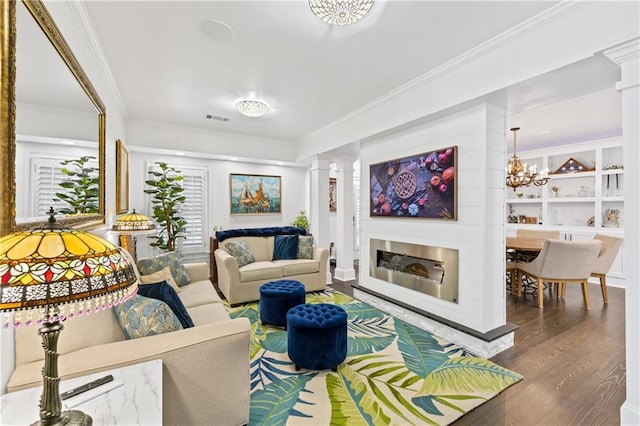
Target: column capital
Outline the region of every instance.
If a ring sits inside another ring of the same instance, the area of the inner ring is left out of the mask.
[[[607,49],[603,52],[605,56],[618,65],[621,69],[621,79],[616,85],[616,89],[619,91],[640,85],[640,37],[635,38]]]
[[[344,157],[339,157],[334,159],[334,163],[336,164],[336,171],[339,172],[345,172],[354,171],[353,163],[357,160],[357,157],[343,156]]]
[[[314,171],[315,170],[329,170],[330,168],[330,163],[329,159],[323,156],[319,155],[316,155],[309,158],[310,164],[310,170]]]

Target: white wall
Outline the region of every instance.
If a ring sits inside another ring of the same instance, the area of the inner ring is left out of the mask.
[[[296,158],[296,143],[232,133],[184,127],[162,123],[137,120],[131,120],[127,125],[127,133],[130,143],[137,146],[196,152],[221,156],[225,155],[243,158],[250,158],[289,162],[294,162]]]
[[[179,170],[186,167],[193,168],[202,168],[207,170],[209,191],[207,195],[209,207],[205,227],[208,232],[208,236],[212,236],[214,226],[230,229],[250,227],[281,226],[289,225],[301,210],[306,210],[308,193],[307,169],[302,167],[291,167],[212,159],[166,154],[149,153],[135,146],[129,146],[131,170],[130,189],[130,210],[135,208],[137,212],[152,216],[149,194],[145,194],[146,166],[158,161],[162,161]],[[230,215],[229,177],[230,173],[269,175],[282,176],[282,214]],[[139,237],[138,242],[138,258],[149,256],[153,253],[145,237]],[[201,261],[208,261],[208,256],[198,256]],[[207,238],[205,251],[200,254],[210,251]]]
[[[458,221],[446,221],[434,219],[414,219],[383,217],[369,217],[369,197],[362,197],[362,226],[360,260],[360,285],[481,332],[486,332],[506,323],[504,280],[504,192],[503,187],[505,156],[504,111],[483,105],[414,129],[363,144],[361,148],[362,194],[370,194],[369,165],[452,146],[458,146],[456,189],[458,194]],[[459,264],[458,303],[449,302],[371,277],[369,271],[370,238],[458,249]]]

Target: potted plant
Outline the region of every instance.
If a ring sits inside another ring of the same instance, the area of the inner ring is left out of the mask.
[[[186,198],[183,194],[184,189],[181,184],[183,177],[179,171],[163,162],[155,162],[160,171],[152,170],[148,172],[154,177],[145,182],[151,188],[143,191],[152,195],[153,216],[159,225],[159,233],[148,238],[156,240],[149,245],[168,251],[175,251],[176,247],[176,242],[178,238],[186,238],[184,234],[185,230],[186,222],[181,215],[181,208]]]
[[[96,158],[92,156],[84,156],[77,159],[65,160],[60,163],[63,167],[60,171],[67,177],[58,185],[66,190],[66,192],[57,192],[54,196],[58,199],[69,204],[69,207],[60,209],[58,212],[64,214],[75,214],[98,213],[99,195],[99,188],[98,167],[93,167],[89,163]]]
[[[299,227],[304,229],[308,232],[309,224],[309,223],[305,210],[301,210],[299,214],[296,218],[292,223],[293,226]]]

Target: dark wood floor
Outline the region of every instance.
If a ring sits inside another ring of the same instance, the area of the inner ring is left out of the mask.
[[[491,359],[495,362],[524,376],[523,380],[461,418],[453,425],[618,425],[620,421],[619,409],[625,398],[625,358],[624,289],[609,287],[609,305],[603,304],[599,285],[591,284],[590,288],[591,306],[589,311],[584,310],[580,286],[568,285],[566,299],[558,301],[546,291],[544,312],[537,308],[537,301],[530,295],[520,299],[507,295],[507,321],[518,325],[514,346]],[[344,283],[334,280],[333,288],[349,295],[354,294],[351,287],[356,281]]]

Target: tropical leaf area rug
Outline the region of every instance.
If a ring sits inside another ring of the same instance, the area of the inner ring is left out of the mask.
[[[473,356],[460,347],[445,341],[425,331],[339,292],[328,289],[323,292],[306,294],[306,303],[331,303],[343,307],[348,316],[348,350],[346,360],[334,371],[296,370],[287,353],[287,333],[283,328],[260,325],[258,301],[232,308],[226,305],[232,318],[247,317],[251,320],[252,339],[250,353],[251,396],[249,425],[447,425],[523,378],[519,375],[488,360]]]

